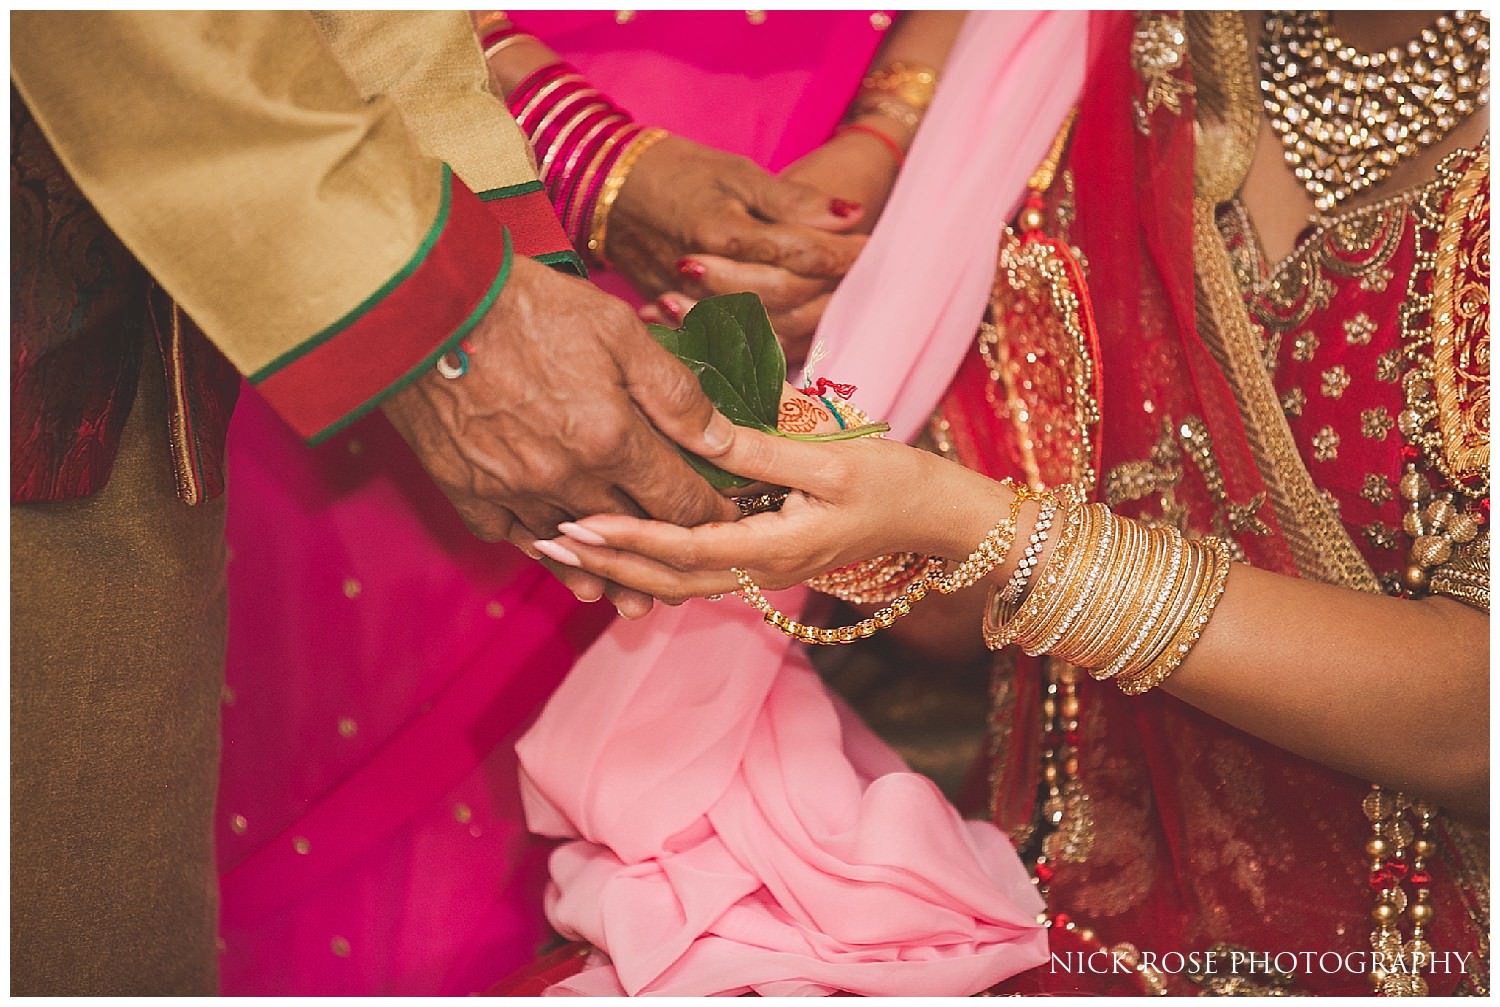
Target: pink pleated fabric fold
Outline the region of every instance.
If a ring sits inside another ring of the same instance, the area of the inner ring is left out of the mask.
[[[963,821],[930,781],[914,772],[827,692],[805,655],[744,605],[697,601],[613,626],[580,660],[518,747],[528,825],[539,834],[568,839],[553,855],[547,913],[558,931],[598,948],[583,971],[548,993],[587,995],[829,994],[952,996],[975,993],[1048,958],[1039,897],[1006,838],[990,824]],[[1087,26],[1085,13],[990,12],[970,15],[918,140],[873,240],[835,296],[820,330],[821,373],[859,385],[860,406],[910,438],[925,421],[964,355],[988,296],[999,231],[1082,85]],[[807,592],[799,589],[772,597],[783,611],[799,612]]]

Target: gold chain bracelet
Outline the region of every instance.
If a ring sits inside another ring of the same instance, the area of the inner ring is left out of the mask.
[[[793,639],[810,644],[832,645],[849,644],[872,636],[881,629],[889,628],[899,618],[910,613],[913,604],[929,593],[929,581],[924,578],[913,583],[887,606],[855,624],[831,629],[813,627],[792,619],[772,606],[748,572],[740,568],[732,568],[740,585],[738,596],[762,614],[766,622]]]

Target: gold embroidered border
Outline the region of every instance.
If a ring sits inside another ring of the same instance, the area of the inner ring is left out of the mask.
[[[1459,391],[1462,319],[1483,313],[1484,343],[1488,341],[1488,290],[1476,284],[1469,284],[1483,296],[1483,305],[1467,303],[1460,273],[1462,248],[1476,212],[1483,213],[1487,238],[1488,220],[1489,145],[1485,142],[1455,187],[1438,234],[1431,320],[1432,379],[1436,391],[1438,422],[1444,463],[1455,476],[1466,481],[1476,473],[1489,470],[1489,442],[1487,430],[1480,433],[1478,416],[1488,414],[1487,380],[1483,397],[1466,408]],[[1483,357],[1487,368],[1488,346],[1474,355]],[[1487,245],[1483,257],[1488,262]]]
[[[1318,489],[1300,455],[1272,381],[1263,364],[1261,352],[1238,289],[1229,254],[1215,222],[1213,203],[1195,198],[1194,215],[1194,248],[1199,277],[1199,332],[1219,362],[1235,394],[1251,448],[1300,574],[1307,578],[1369,592],[1380,591],[1376,577],[1326,498]]]

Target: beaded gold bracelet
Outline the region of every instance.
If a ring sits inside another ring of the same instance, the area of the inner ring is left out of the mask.
[[[1004,560],[1014,540],[1019,512],[1023,503],[1033,495],[1023,486],[1006,479],[1003,484],[1009,487],[1014,495],[1006,514],[956,569],[944,576],[928,572],[911,583],[885,607],[854,625],[828,629],[809,626],[787,616],[772,606],[750,574],[742,568],[732,568],[740,587],[737,594],[749,605],[761,613],[766,622],[792,638],[810,644],[833,645],[853,643],[892,625],[897,619],[910,613],[912,605],[934,590],[947,595],[974,585]]]

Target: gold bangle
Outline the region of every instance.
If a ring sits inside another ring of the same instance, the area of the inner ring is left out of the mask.
[[[1074,486],[1065,485],[1054,491],[1059,499],[1059,511],[1062,527],[1048,562],[1034,574],[1032,589],[1023,601],[1008,603],[1001,599],[999,586],[992,588],[988,597],[981,629],[986,646],[991,650],[999,650],[1015,642],[1034,627],[1037,621],[1050,611],[1053,599],[1061,585],[1059,572],[1068,566],[1075,551],[1078,537],[1085,524],[1085,514]]]
[[[732,568],[740,585],[736,594],[749,605],[761,613],[765,621],[792,639],[811,644],[828,645],[850,644],[872,636],[881,629],[889,628],[898,619],[910,613],[912,605],[928,593],[929,583],[925,578],[917,581],[905,590],[886,607],[855,624],[831,629],[812,627],[788,617],[772,606],[749,573],[742,568]]]
[[[938,79],[938,72],[930,66],[896,61],[883,68],[871,72],[862,80],[861,91],[892,96],[919,111],[925,110],[932,103]]]
[[[1210,537],[1193,544],[1204,550],[1211,571],[1196,584],[1194,603],[1165,652],[1159,659],[1132,678],[1118,681],[1119,688],[1127,695],[1140,695],[1162,684],[1178,669],[1200,638],[1223,595],[1232,562],[1232,556],[1226,542],[1216,537]]]
[[[512,24],[507,12],[495,10],[480,12],[475,21],[475,33],[477,37],[482,38],[493,31]]]
[[[922,120],[922,111],[898,99],[885,97],[867,97],[857,100],[852,109],[852,117],[868,114],[884,116],[914,131]]]
[[[655,126],[643,131],[631,141],[605,179],[600,194],[596,203],[587,247],[601,263],[606,262],[604,252],[609,214],[637,160],[654,145],[669,135],[666,130]]]
[[[1069,585],[1072,589],[1064,602],[1072,602],[1065,608],[1059,604],[1060,616],[1050,621],[1045,630],[1040,630],[1032,641],[1023,643],[1024,652],[1032,656],[1051,652],[1070,630],[1093,595],[1115,534],[1112,516],[1105,504],[1087,504],[1086,509],[1098,526],[1098,531],[1091,537],[1089,549],[1080,556],[1086,559],[1087,572],[1080,580],[1076,575],[1069,578]]]
[[[1179,584],[1192,582],[1178,575],[1183,572],[1184,544],[1180,533],[1167,536],[1172,551],[1164,564],[1161,554],[1152,556],[1152,568],[1156,575],[1150,578],[1150,592],[1139,595],[1136,606],[1137,623],[1126,625],[1127,637],[1133,629],[1129,644],[1108,657],[1100,656],[1090,666],[1101,669],[1093,673],[1096,679],[1103,680],[1118,675],[1132,667],[1131,660],[1139,653],[1155,627],[1170,620],[1175,614],[1175,606],[1167,614],[1167,620],[1162,618],[1164,609],[1168,609],[1174,599],[1174,593],[1183,594]]]

